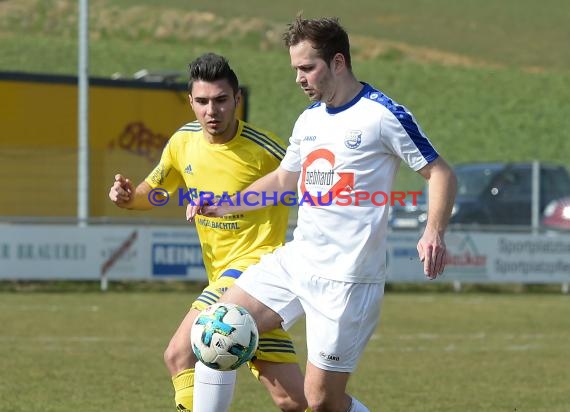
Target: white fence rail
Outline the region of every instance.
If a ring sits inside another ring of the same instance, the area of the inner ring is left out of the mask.
[[[118,225],[93,225],[82,227],[73,225],[7,224],[0,227],[0,280],[101,280],[105,289],[107,280],[150,280],[155,279],[206,280],[198,238],[193,227]],[[570,281],[570,233],[539,234],[535,233],[503,233],[455,232],[447,233],[448,265],[439,282],[470,283],[561,283],[566,290]],[[414,232],[391,232],[389,236],[388,265],[388,282],[425,282],[421,265],[418,259],[416,249],[418,234]]]

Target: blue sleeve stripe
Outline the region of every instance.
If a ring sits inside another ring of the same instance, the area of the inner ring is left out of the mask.
[[[400,123],[406,132],[418,149],[424,158],[429,162],[434,160],[439,156],[435,150],[424,134],[420,131],[418,126],[411,115],[403,106],[397,105],[391,105],[387,107],[393,114]]]
[[[395,102],[390,98],[378,90],[365,83],[364,88],[366,91],[365,96],[370,99],[379,103],[392,113],[402,126],[423,157],[429,162],[431,162],[439,156],[425,135],[420,130],[417,124],[414,120],[411,114],[407,111],[405,107]]]
[[[244,126],[243,130],[241,135],[246,138],[257,144],[265,149],[279,160],[282,160],[285,155],[286,150],[278,144],[269,138],[265,135],[254,130],[247,126]]]

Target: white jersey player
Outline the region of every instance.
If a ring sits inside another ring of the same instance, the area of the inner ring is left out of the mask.
[[[298,187],[299,208],[297,228],[294,233],[294,240],[290,246],[306,259],[304,266],[307,271],[324,278],[349,282],[379,283],[384,281],[384,274],[388,207],[393,183],[401,160],[414,170],[418,170],[437,159],[438,155],[410,112],[367,84],[362,84],[361,89],[353,99],[340,107],[330,107],[319,101],[305,110],[296,122],[286,155],[280,166],[290,172],[300,172]]]
[[[401,160],[427,180],[429,208],[426,228],[418,244],[418,251],[427,278],[434,279],[445,268],[445,251],[444,234],[454,201],[456,182],[452,170],[432,146],[410,112],[367,84],[359,82],[352,73],[348,36],[335,18],[303,19],[299,14],[284,36],[298,84],[314,104],[304,111],[295,125],[286,155],[277,169],[249,186],[245,191],[260,193],[276,192],[285,193],[297,188],[300,207],[294,239],[275,251],[262,257],[259,263],[248,268],[221,300],[242,305],[252,313],[261,332],[281,325],[286,329],[301,316],[306,316],[308,358],[304,386],[309,407],[315,412],[366,412],[368,408],[345,392],[348,380],[378,322],[384,289],[387,210],[377,196],[390,196],[395,175]],[[191,218],[197,213],[216,216],[256,208],[243,204],[233,206],[227,204],[188,208],[187,216]]]

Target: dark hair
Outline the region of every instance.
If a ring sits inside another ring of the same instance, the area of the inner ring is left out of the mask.
[[[340,25],[337,17],[314,19],[303,19],[299,13],[293,22],[288,25],[288,29],[283,35],[283,39],[287,47],[291,47],[303,41],[307,40],[311,43],[313,48],[317,50],[318,56],[329,64],[337,53],[341,53],[344,57],[348,69],[352,69],[351,62],[349,37],[344,28]]]
[[[193,83],[198,80],[209,82],[226,79],[232,88],[235,94],[237,94],[239,90],[239,84],[238,79],[235,73],[231,68],[227,59],[222,56],[212,53],[206,53],[197,58],[189,64],[189,76],[188,89],[191,95]]]

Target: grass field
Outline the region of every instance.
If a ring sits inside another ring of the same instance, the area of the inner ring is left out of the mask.
[[[394,412],[469,412],[474,411],[567,412],[570,389],[570,370],[568,366],[568,349],[570,342],[570,320],[568,316],[568,297],[556,294],[414,293],[388,292],[384,302],[381,325],[374,335],[350,384],[350,391],[371,407],[371,411]],[[8,412],[39,410],[48,412],[101,411],[172,411],[171,387],[167,373],[162,363],[162,351],[194,295],[186,293],[113,292],[107,293],[0,293],[0,351],[2,358],[0,373],[0,410]],[[232,411],[275,411],[261,386],[244,369],[239,371],[238,386]],[[292,331],[301,357],[305,360],[303,324],[297,324]]]

